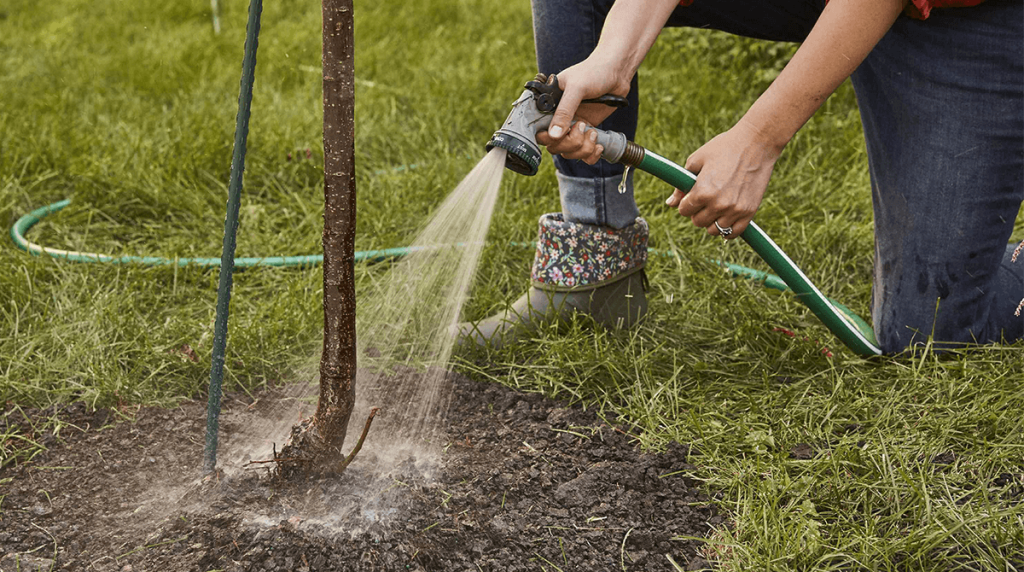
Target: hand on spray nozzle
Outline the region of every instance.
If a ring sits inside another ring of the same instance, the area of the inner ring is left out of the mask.
[[[549,78],[539,73],[536,79],[527,83],[524,91],[515,102],[509,115],[485,146],[488,151],[495,148],[501,148],[507,151],[505,166],[512,171],[529,176],[536,175],[542,160],[541,145],[548,145],[553,153],[561,153],[573,159],[583,159],[592,164],[602,157],[613,163],[621,159],[627,148],[626,136],[622,133],[589,128],[585,120],[579,123],[579,127],[565,126],[569,130],[556,139],[546,132],[563,97],[563,91],[558,86],[556,77]],[[583,100],[583,103],[592,103],[613,107],[629,105],[625,98],[606,94],[596,99]]]
[[[558,138],[552,136],[556,129],[561,130],[559,126],[554,126],[547,131],[538,133],[537,138],[538,143],[545,146],[550,153],[560,155],[567,159],[578,159],[592,165],[601,159],[604,147],[597,142],[598,131],[590,127],[583,121],[577,121],[569,128],[569,132]]]
[[[593,165],[600,159],[603,148],[596,142],[597,134],[588,130],[589,125],[598,125],[618,107],[626,104],[625,99],[615,92],[618,86],[608,80],[607,75],[601,74],[585,61],[548,78],[549,85],[554,80],[562,90],[548,130],[537,134],[537,141],[548,148],[549,153],[560,155],[568,159],[579,159]]]

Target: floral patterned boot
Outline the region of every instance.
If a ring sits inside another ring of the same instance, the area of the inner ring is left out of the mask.
[[[561,213],[551,213],[540,217],[540,229],[529,291],[507,309],[478,323],[464,323],[459,325],[460,343],[467,343],[470,338],[478,345],[500,346],[513,340],[517,333],[533,329],[542,323],[569,318],[575,311],[589,314],[601,325],[612,328],[628,328],[642,318],[647,311],[645,265],[647,257],[648,224],[640,217],[631,225],[621,229],[567,222]]]

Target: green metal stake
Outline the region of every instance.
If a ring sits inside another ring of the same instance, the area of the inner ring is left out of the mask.
[[[249,11],[243,61],[240,91],[230,178],[219,280],[207,416],[207,428],[203,469],[205,474],[215,470],[218,433],[218,423],[221,404],[223,375],[227,337],[227,330],[238,222],[251,103],[252,99],[262,0],[251,0]]]
[[[215,34],[220,34],[221,28],[219,18],[220,13],[219,4],[219,0],[211,0],[212,21]]]

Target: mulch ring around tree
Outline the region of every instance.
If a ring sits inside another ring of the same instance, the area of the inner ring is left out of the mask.
[[[451,374],[452,398],[446,421],[446,444],[433,479],[400,465],[370,488],[357,460],[343,475],[286,483],[258,466],[200,484],[206,404],[191,400],[174,409],[141,408],[126,421],[110,410],[87,411],[82,403],[65,407],[58,415],[67,423],[56,440],[49,436],[49,449],[23,465],[0,469],[0,570],[7,572],[36,570],[157,571],[409,571],[643,571],[703,569],[708,564],[697,554],[701,539],[724,520],[688,475],[687,448],[676,444],[663,453],[641,453],[630,436],[578,407]],[[244,399],[225,400],[223,432],[227,432],[249,413]],[[8,409],[4,420],[9,426],[41,412]],[[272,402],[276,394],[268,392],[257,401]]]

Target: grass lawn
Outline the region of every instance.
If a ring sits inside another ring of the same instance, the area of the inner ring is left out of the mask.
[[[724,277],[709,257],[763,268],[743,243],[714,241],[662,204],[671,189],[643,174],[638,177],[637,201],[652,227],[651,246],[677,253],[649,264],[651,319],[632,332],[595,331],[582,322],[543,331],[534,339],[498,351],[458,355],[457,366],[475,377],[578,402],[623,422],[643,447],[657,450],[673,440],[694,445],[698,479],[717,492],[730,519],[707,543],[708,554],[728,570],[1015,570],[1024,564],[1024,344],[994,345],[960,353],[867,361],[851,354],[792,296]],[[69,197],[73,205],[34,228],[31,239],[44,245],[112,254],[219,257],[244,31],[246,4],[222,0],[222,34],[213,35],[208,0],[130,0],[42,2],[9,0],[0,5],[0,221],[7,227],[31,209]],[[479,158],[486,141],[535,70],[528,3],[485,0],[356,3],[358,250],[403,245]],[[217,271],[66,263],[27,255],[5,240],[0,248],[0,397],[9,409],[81,401],[97,406],[161,404],[202,397],[208,378]],[[318,253],[322,206],[319,4],[284,0],[265,5],[239,234],[239,256]],[[866,158],[853,91],[845,84],[784,152],[757,220],[827,295],[868,316],[873,221]],[[637,142],[680,162],[703,142],[731,125],[766,86],[791,48],[675,29],[664,34],[641,71],[643,118]],[[321,271],[314,269],[250,269],[235,275],[226,383],[249,391],[288,381],[316,360],[321,330]],[[505,243],[534,239],[538,215],[559,209],[552,164],[548,159],[536,178],[507,174],[467,317],[482,318],[525,289],[532,252]],[[0,435],[3,463],[27,461],[37,448],[28,434]],[[356,272],[364,284],[382,270],[361,264]],[[1024,238],[1024,217],[1018,216],[1016,239]]]

